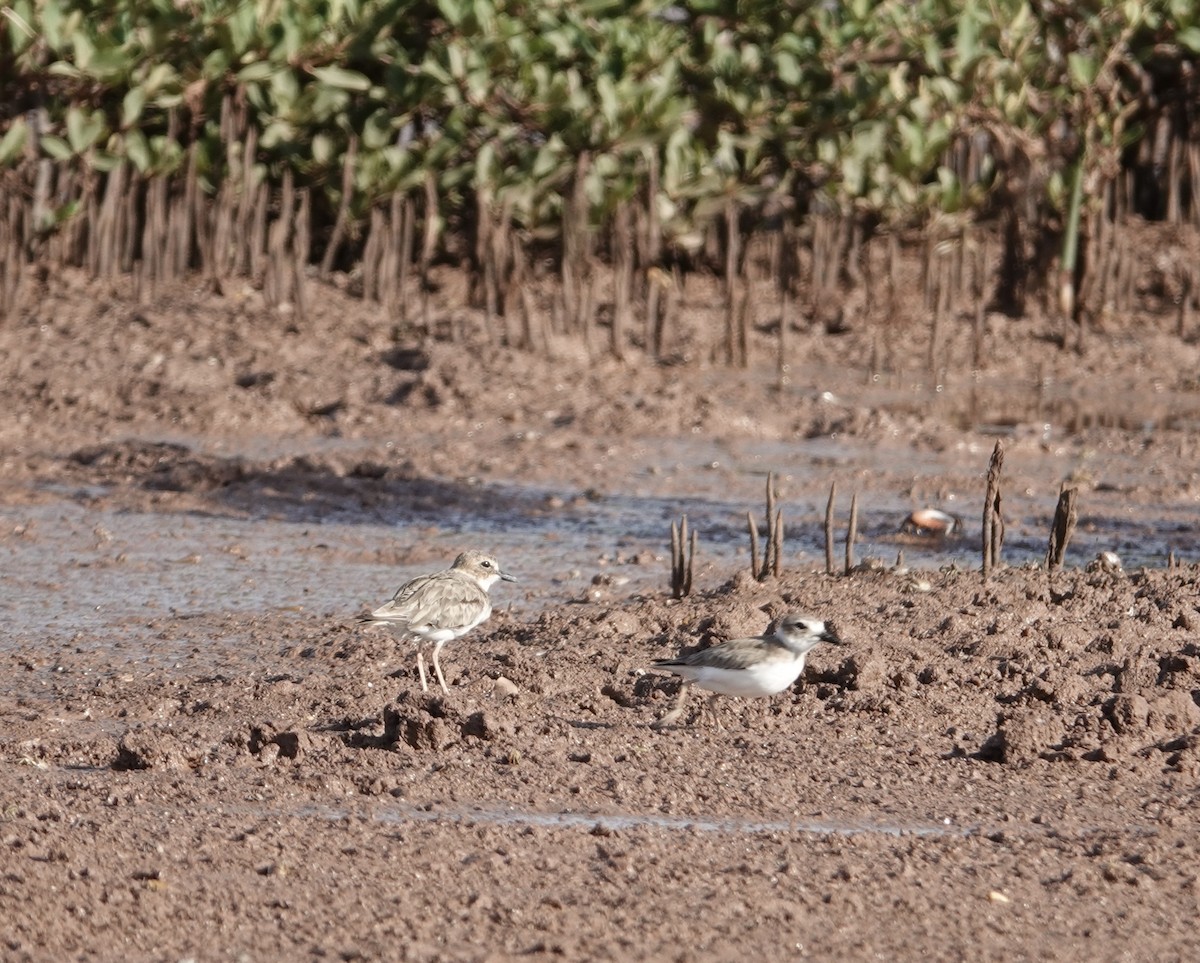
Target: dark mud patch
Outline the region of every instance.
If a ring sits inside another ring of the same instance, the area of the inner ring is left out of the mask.
[[[192,450],[181,444],[128,441],[79,448],[54,467],[55,484],[101,486],[112,501],[124,493],[173,494],[179,507],[188,505],[242,517],[271,517],[290,522],[315,523],[345,519],[403,520],[412,524],[428,524],[441,519],[448,506],[476,525],[495,527],[502,519],[509,527],[542,513],[541,500],[490,486],[422,477],[400,458],[398,465],[343,457],[295,456],[261,461],[241,456],[222,457]],[[159,497],[156,508],[168,508]]]

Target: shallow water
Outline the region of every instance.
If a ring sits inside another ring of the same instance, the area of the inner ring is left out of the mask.
[[[838,539],[844,538],[850,492],[859,492],[858,560],[873,557],[891,566],[900,550],[911,568],[977,567],[980,503],[991,442],[978,439],[936,454],[917,453],[902,443],[875,446],[833,437],[791,442],[746,440],[726,445],[699,437],[623,443],[621,481],[598,493],[500,481],[447,487],[445,506],[402,514],[349,503],[335,510],[235,512],[218,503],[203,512],[117,510],[93,505],[94,491],[44,489],[54,499],[0,507],[0,566],[4,571],[1,647],[53,640],[128,648],[154,636],[156,652],[170,659],[171,644],[151,621],[207,614],[276,611],[285,618],[354,616],[387,597],[402,581],[436,565],[380,565],[379,549],[420,545],[423,558],[451,557],[465,545],[491,549],[520,581],[494,590],[496,605],[533,615],[542,605],[584,596],[595,577],[615,579],[614,591],[668,591],[670,523],[685,513],[699,537],[696,586],[713,588],[748,561],[747,510],[762,522],[766,476],[773,470],[785,519],[785,564],[813,569],[824,566],[824,515],[830,482],[838,482]],[[1005,465],[1006,563],[1041,562],[1060,480],[1085,471],[1095,481],[1080,497],[1080,521],[1068,554],[1068,565],[1080,566],[1103,550],[1116,551],[1127,568],[1163,565],[1172,548],[1182,560],[1200,556],[1197,485],[1164,486],[1152,462],[1059,443],[1048,429],[1041,444],[1010,452]],[[896,533],[907,512],[924,504],[960,514],[967,530],[963,538],[941,544],[902,542]],[[1153,507],[1132,502],[1127,494],[1142,485],[1159,491]],[[355,442],[321,441],[325,451],[353,454]],[[839,541],[834,556],[841,566],[845,548]]]
[[[390,804],[374,811],[373,817],[380,822],[443,822],[505,826],[530,826],[546,829],[584,829],[611,832],[638,829],[658,829],[671,831],[729,835],[744,834],[795,834],[827,836],[879,835],[888,836],[969,836],[978,829],[953,826],[949,820],[937,824],[914,822],[910,824],[806,819],[799,817],[792,819],[703,818],[647,813],[538,812],[510,806],[489,806],[481,804],[421,805]]]

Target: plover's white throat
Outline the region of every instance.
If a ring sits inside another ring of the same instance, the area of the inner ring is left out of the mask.
[[[485,621],[491,615],[492,607],[488,591],[497,580],[516,581],[514,577],[502,571],[495,557],[477,551],[467,551],[460,554],[449,569],[414,578],[399,588],[393,598],[361,621],[366,623],[386,625],[400,633],[402,638],[411,638],[417,641],[418,667],[423,691],[428,691],[422,646],[432,642],[432,664],[443,693],[449,694],[440,666],[439,654],[445,644],[462,636]]]
[[[655,725],[661,726],[678,718],[686,696],[686,683],[692,683],[713,693],[709,701],[715,719],[715,700],[717,695],[756,697],[777,694],[793,684],[804,670],[807,654],[821,642],[842,644],[835,633],[822,621],[796,613],[789,613],[779,620],[772,630],[762,636],[732,640],[673,659],[655,661],[653,667],[674,673],[685,680],[677,706]]]

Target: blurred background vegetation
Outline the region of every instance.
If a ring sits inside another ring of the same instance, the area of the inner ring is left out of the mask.
[[[850,290],[866,288],[868,312],[895,311],[885,294],[904,254],[918,257],[926,307],[935,326],[964,305],[1022,315],[1035,305],[1080,329],[1130,296],[1131,224],[1161,223],[1178,243],[1159,272],[1185,332],[1195,296],[1192,234],[1200,220],[1200,13],[1192,0],[882,0],[815,2],[602,0],[10,0],[0,11],[0,316],[19,310],[28,265],[79,265],[99,276],[132,276],[139,289],[197,271],[216,285],[240,276],[262,286],[270,302],[303,306],[308,277],[346,275],[364,298],[378,300],[403,334],[432,335],[431,272],[451,264],[467,276],[466,303],[483,314],[491,337],[536,349],[550,332],[598,337],[611,353],[662,356],[664,333],[687,276],[704,271],[720,278],[726,310],[719,361],[745,363],[745,332],[767,287],[782,313],[781,345],[796,310],[836,328]]]

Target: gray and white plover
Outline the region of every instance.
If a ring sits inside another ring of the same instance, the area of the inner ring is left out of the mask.
[[[931,507],[914,510],[902,523],[899,530],[903,533],[920,537],[942,539],[959,537],[963,531],[962,518]]]
[[[653,726],[660,728],[678,719],[685,702],[688,682],[710,691],[709,708],[720,729],[720,721],[714,708],[717,695],[758,697],[776,694],[791,686],[804,670],[807,654],[822,641],[842,645],[841,639],[823,621],[793,612],[782,617],[771,630],[761,636],[731,640],[672,659],[660,660],[653,663],[654,668],[668,671],[682,677],[684,681],[676,706]]]
[[[416,577],[399,588],[392,599],[361,620],[365,623],[385,625],[399,633],[402,638],[411,638],[417,642],[418,667],[423,691],[429,691],[422,648],[432,642],[432,664],[443,694],[449,693],[440,665],[439,654],[445,643],[461,637],[488,619],[493,609],[488,591],[497,580],[516,582],[515,577],[502,571],[495,557],[472,549],[459,554],[449,569]]]

